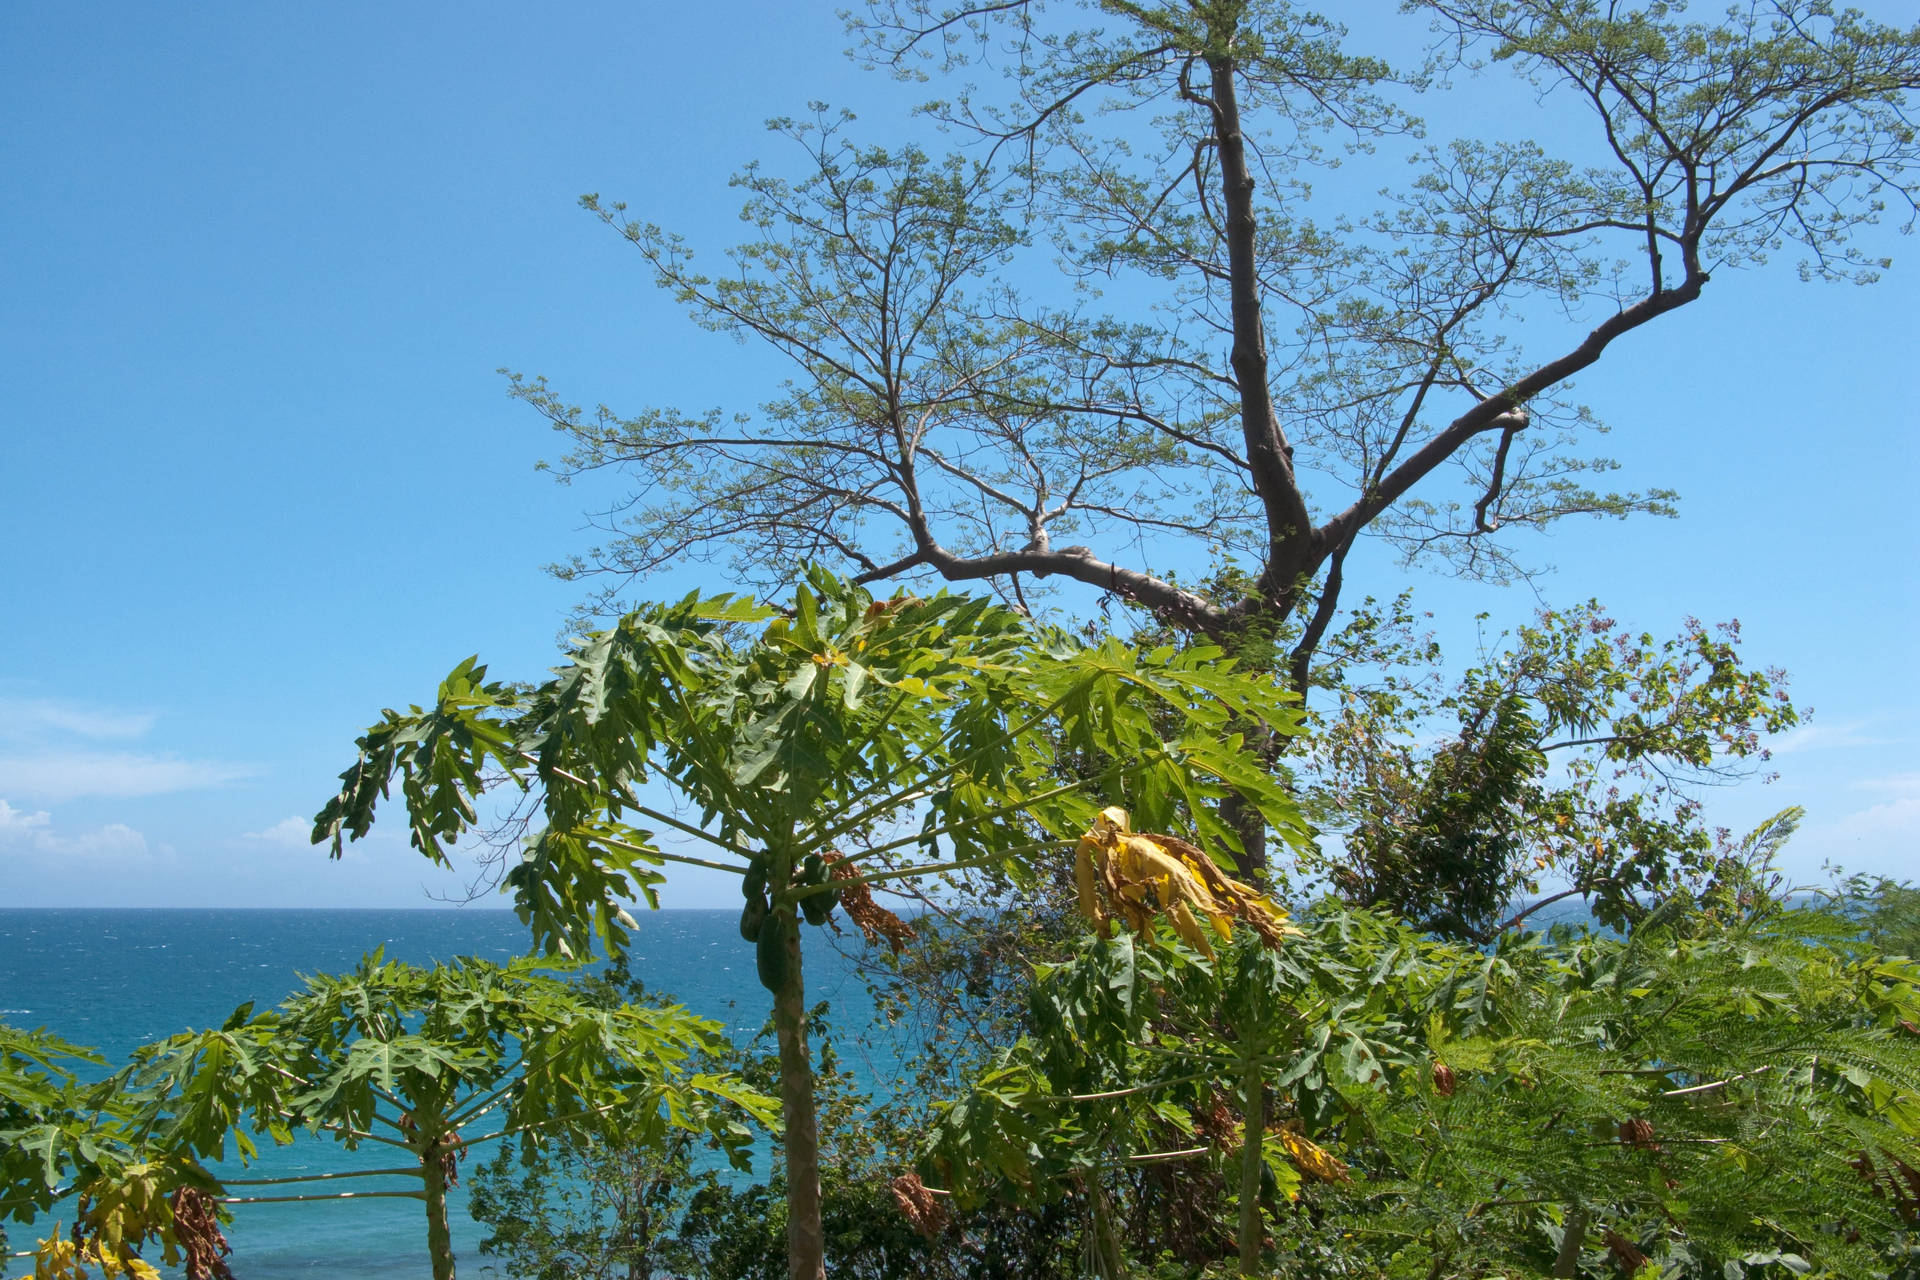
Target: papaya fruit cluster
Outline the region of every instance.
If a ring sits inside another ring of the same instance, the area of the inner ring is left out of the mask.
[[[763,986],[776,993],[785,982],[788,963],[788,916],[774,910],[768,879],[768,860],[763,856],[752,861],[742,878],[742,891],[745,901],[739,923],[741,938],[756,945],[756,971]],[[812,926],[826,925],[839,901],[838,891],[820,890],[798,898],[799,914]],[[789,887],[810,888],[827,885],[830,879],[829,864],[817,854],[809,854],[794,871]]]

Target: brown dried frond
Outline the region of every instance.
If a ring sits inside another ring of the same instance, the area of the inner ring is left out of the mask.
[[[1920,1223],[1920,1170],[1897,1157],[1882,1150],[1879,1162],[1869,1152],[1863,1152],[1850,1164],[1871,1184],[1874,1194],[1890,1199],[1897,1214],[1908,1224]]]
[[[894,1178],[890,1184],[891,1193],[901,1212],[921,1235],[929,1240],[935,1239],[945,1230],[949,1220],[947,1210],[917,1174],[910,1172]]]
[[[1664,1149],[1654,1139],[1654,1131],[1650,1123],[1641,1117],[1619,1123],[1618,1134],[1621,1143],[1643,1151],[1657,1152]]]
[[[837,850],[823,855],[823,860],[828,864],[830,877],[841,884],[839,899],[848,916],[861,931],[870,945],[884,939],[896,954],[915,934],[912,927],[893,913],[874,902],[868,886],[859,880],[860,872],[849,857]]]
[[[1887,1155],[1891,1167],[1885,1179],[1887,1186],[1891,1189],[1896,1208],[1904,1220],[1910,1223],[1920,1221],[1920,1170],[1895,1156]]]
[[[452,1187],[458,1185],[458,1165],[466,1159],[468,1152],[467,1144],[455,1133],[444,1134],[439,1143],[440,1154],[439,1159],[441,1170],[447,1186]]]
[[[213,1202],[204,1192],[189,1186],[180,1186],[170,1196],[174,1236],[184,1254],[186,1280],[233,1280],[233,1275],[225,1260],[232,1250],[221,1229]]]
[[[1613,1258],[1630,1273],[1634,1273],[1648,1261],[1647,1256],[1630,1240],[1612,1228],[1608,1228],[1604,1233],[1604,1241]]]
[[[1215,1098],[1205,1107],[1195,1106],[1189,1108],[1196,1136],[1217,1144],[1230,1144],[1239,1140],[1241,1126],[1239,1121],[1223,1101]]]

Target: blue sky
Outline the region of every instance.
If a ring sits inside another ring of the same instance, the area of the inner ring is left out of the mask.
[[[913,92],[852,68],[830,5],[491,5],[159,6],[17,3],[0,7],[1,341],[9,383],[0,405],[0,905],[424,905],[423,888],[452,891],[385,826],[342,864],[305,846],[305,826],[378,708],[424,698],[454,661],[477,650],[504,676],[538,675],[576,592],[539,568],[587,543],[581,512],[608,492],[557,486],[533,470],[560,442],[504,392],[499,366],[543,374],[588,403],[750,407],[764,360],[688,323],[575,198],[597,191],[719,250],[735,225],[728,173],[762,153],[761,120],[820,98],[856,108],[871,136],[888,137]],[[1780,783],[1718,796],[1714,813],[1735,827],[1795,802],[1813,814],[1788,863],[1810,877],[1822,861],[1909,875],[1920,822],[1920,690],[1916,686],[1915,342],[1920,293],[1909,241],[1886,234],[1896,269],[1872,289],[1799,283],[1790,264],[1714,279],[1709,299],[1623,348],[1578,388],[1611,424],[1626,483],[1679,488],[1680,520],[1567,525],[1535,553],[1558,568],[1535,588],[1553,603],[1598,596],[1628,625],[1669,632],[1684,614],[1742,620],[1753,659],[1786,667],[1817,717],[1780,746]],[[1421,598],[1457,642],[1477,609],[1519,622],[1536,594],[1423,580]],[[698,879],[673,884],[670,905],[726,905],[731,888]],[[1348,569],[1386,590],[1398,581],[1389,552],[1375,548]],[[689,571],[659,585],[661,595],[725,583]]]

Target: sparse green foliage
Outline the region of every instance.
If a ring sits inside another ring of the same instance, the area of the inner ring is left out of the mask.
[[[1044,1201],[1071,1194],[1087,1208],[1088,1262],[1096,1274],[1112,1275],[1123,1248],[1148,1257],[1163,1251],[1192,1265],[1237,1251],[1245,1274],[1257,1272],[1265,1215],[1295,1196],[1304,1178],[1338,1177],[1337,1168],[1299,1131],[1302,1119],[1321,1129],[1344,1114],[1346,1093],[1383,1088],[1415,1058],[1405,992],[1432,964],[1433,945],[1404,928],[1348,914],[1273,949],[1246,931],[1212,961],[1177,943],[1170,928],[1142,938],[1086,939],[1066,962],[1043,972],[1030,997],[1029,1035],[981,1072],[974,1085],[946,1110],[925,1157],[927,1173],[966,1205],[997,1193]],[[1230,1204],[1238,1206],[1238,1226],[1222,1218]],[[1248,1115],[1259,1140],[1248,1145]]]
[[[1770,758],[1768,739],[1802,722],[1782,670],[1757,666],[1743,652],[1738,621],[1709,627],[1690,617],[1666,638],[1624,626],[1597,601],[1540,612],[1531,623],[1484,638],[1474,662],[1455,674],[1410,590],[1389,601],[1366,600],[1324,638],[1309,683],[1302,727],[1279,762],[1315,826],[1317,845],[1300,869],[1324,875],[1350,904],[1379,907],[1444,936],[1486,941],[1520,910],[1520,900],[1552,887],[1547,903],[1578,895],[1603,922],[1620,925],[1677,890],[1701,892],[1727,859],[1766,860],[1766,851],[1744,850],[1703,818],[1710,791],[1761,774]],[[1295,643],[1300,627],[1287,623],[1242,656],[1254,665],[1271,665]],[[1134,643],[1165,642],[1170,630],[1156,626],[1134,634]],[[1241,576],[1229,566],[1212,580],[1228,591]],[[1285,886],[1288,867],[1270,871]]]
[[[169,1263],[184,1260],[197,1279],[225,1275],[225,1242],[202,1207],[225,1219],[227,1205],[257,1198],[249,1188],[295,1185],[296,1195],[267,1195],[270,1200],[342,1199],[298,1187],[312,1177],[215,1178],[207,1164],[232,1157],[252,1161],[260,1134],[284,1144],[300,1133],[404,1153],[399,1167],[361,1171],[389,1184],[351,1195],[400,1196],[423,1202],[428,1253],[436,1280],[454,1275],[445,1195],[470,1147],[505,1140],[531,1160],[543,1144],[576,1142],[597,1134],[642,1150],[662,1143],[675,1128],[697,1130],[735,1154],[749,1141],[748,1121],[772,1122],[772,1100],[723,1073],[694,1069],[722,1050],[717,1027],[678,1008],[597,1007],[535,961],[521,960],[502,967],[471,959],[427,970],[385,959],[376,951],[351,975],[311,977],[304,990],[266,1014],[243,1005],[220,1028],[185,1032],[136,1051],[133,1063],[104,1081],[80,1085],[56,1061],[71,1048],[2,1028],[6,1067],[0,1083],[7,1157],[0,1197],[21,1221],[71,1195],[79,1196],[77,1238],[95,1258],[125,1260],[149,1240],[159,1240]]]
[[[583,410],[535,378],[511,387],[568,439],[561,476],[616,469],[633,485],[611,508],[618,536],[563,568],[628,581],[688,555],[725,555],[750,580],[787,583],[799,559],[819,559],[867,581],[989,581],[1011,601],[1070,579],[1235,650],[1299,620],[1287,667],[1298,689],[1339,606],[1349,554],[1363,533],[1468,574],[1500,579],[1528,572],[1514,535],[1571,518],[1673,513],[1671,490],[1610,488],[1595,414],[1567,398],[1570,379],[1598,362],[1633,358],[1622,339],[1712,297],[1712,279],[1792,246],[1813,276],[1867,281],[1886,265],[1874,223],[1912,224],[1920,35],[1817,0],[1786,0],[1707,13],[1665,0],[1413,0],[1405,21],[1431,25],[1431,65],[1397,68],[1373,52],[1385,39],[1280,0],[1192,3],[876,0],[848,15],[860,59],[909,80],[939,79],[924,112],[974,147],[947,156],[849,141],[845,116],[772,124],[801,151],[793,181],[755,163],[740,175],[749,232],[723,272],[695,269],[692,245],[611,203],[587,199],[701,325],[763,341],[793,364],[756,411]],[[1451,100],[1473,94],[1465,66],[1508,70],[1550,125],[1551,143],[1449,133]],[[1183,588],[1173,568],[1226,553],[1252,566],[1223,592]]]
[[[1747,912],[1704,917],[1681,908],[1647,920],[1626,940],[1590,936],[1505,948],[1437,993],[1428,1049],[1449,1071],[1445,1091],[1430,1077],[1372,1108],[1355,1148],[1366,1151],[1371,1174],[1346,1201],[1323,1205],[1374,1242],[1385,1274],[1468,1274],[1494,1266],[1548,1268],[1570,1225],[1578,1225],[1581,1274],[1653,1259],[1667,1274],[1729,1276],[1799,1272],[1866,1277],[1898,1270],[1912,1197],[1899,1171],[1916,1157],[1920,1045],[1905,1027],[1920,993],[1920,973],[1900,962],[1849,959],[1839,942],[1851,927],[1828,913],[1785,909],[1761,896]]]
[[[1866,947],[1882,954],[1920,959],[1920,889],[1909,883],[1898,883],[1884,877],[1856,877],[1845,878],[1833,896],[1834,908],[1859,923]]]
[[[504,1260],[511,1274],[531,1280],[646,1280],[655,1275],[687,1274],[687,1255],[674,1234],[699,1185],[716,1180],[711,1170],[696,1178],[703,1151],[715,1148],[730,1151],[736,1171],[744,1167],[737,1130],[728,1129],[724,1142],[695,1128],[675,1127],[652,1133],[612,1129],[594,1134],[591,1141],[534,1141],[530,1150],[517,1151],[505,1143],[493,1158],[468,1172],[469,1212],[489,1231],[479,1247],[482,1254]],[[576,975],[574,984],[583,998],[602,1009],[671,1009],[670,1002],[652,993],[629,973],[618,978]],[[737,1079],[753,1089],[769,1085],[773,1075],[758,1060],[715,1039],[700,1044],[696,1066],[705,1074]]]

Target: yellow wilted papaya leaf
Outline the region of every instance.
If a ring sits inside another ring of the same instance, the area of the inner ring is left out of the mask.
[[[1203,850],[1177,837],[1153,833],[1149,837],[1189,864],[1217,905],[1218,913],[1211,916],[1217,930],[1230,937],[1230,920],[1237,919],[1249,925],[1272,947],[1277,949],[1286,935],[1301,936],[1300,931],[1287,926],[1285,913],[1251,887],[1227,877]]]
[[[1175,902],[1171,912],[1172,923],[1177,933],[1191,945],[1211,959],[1214,953],[1210,942],[1185,902]]]
[[[1303,1175],[1318,1181],[1333,1182],[1348,1182],[1350,1178],[1347,1167],[1333,1155],[1304,1136],[1293,1122],[1288,1122],[1279,1129],[1276,1135],[1290,1159]]]
[[[1105,931],[1112,914],[1118,914],[1135,932],[1144,932],[1158,913],[1166,912],[1179,936],[1210,957],[1214,953],[1198,921],[1203,915],[1222,939],[1230,938],[1234,919],[1248,923],[1268,946],[1277,948],[1286,934],[1299,932],[1286,927],[1284,913],[1251,888],[1225,876],[1202,849],[1174,836],[1131,832],[1126,810],[1113,806],[1102,811],[1076,846],[1076,877],[1082,911]]]
[[[1098,892],[1098,871],[1095,864],[1095,854],[1099,848],[1098,843],[1089,836],[1080,838],[1076,848],[1075,878],[1079,904],[1082,913],[1105,930],[1107,916],[1100,904]]]
[[[1168,853],[1150,839],[1135,835],[1121,837],[1119,850],[1113,855],[1123,878],[1129,882],[1153,889],[1162,905],[1168,907],[1177,902],[1186,902],[1208,915],[1219,914],[1219,908],[1202,883],[1184,861]]]
[[[92,1280],[87,1266],[98,1266],[102,1275],[112,1280],[125,1276],[135,1280],[161,1280],[159,1271],[139,1257],[129,1256],[123,1260],[110,1252],[103,1253],[93,1242],[78,1247],[71,1239],[61,1237],[56,1222],[53,1236],[40,1242],[34,1256],[34,1280]]]
[[[34,1280],[86,1280],[86,1273],[78,1260],[76,1246],[59,1236],[59,1224],[56,1222],[53,1237],[41,1240],[34,1256]]]

